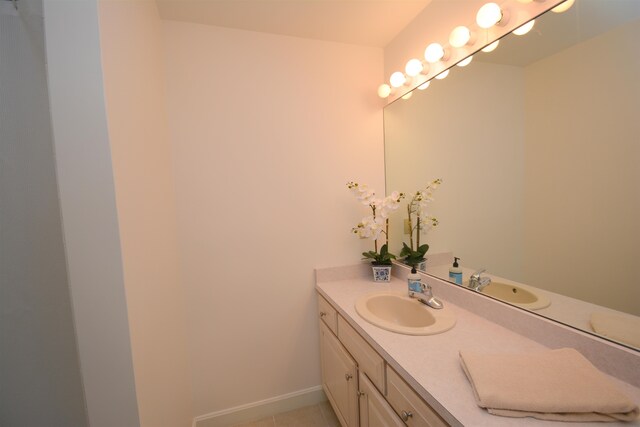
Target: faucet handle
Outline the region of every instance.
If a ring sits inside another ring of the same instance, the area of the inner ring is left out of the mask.
[[[475,279],[479,279],[481,274],[485,272],[487,270],[484,268],[482,269],[481,269],[472,274],[471,277]]]

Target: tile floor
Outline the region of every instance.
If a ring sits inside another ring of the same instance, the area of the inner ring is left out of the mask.
[[[319,404],[298,409],[273,416],[249,423],[239,424],[232,427],[340,427],[340,424],[328,401]]]

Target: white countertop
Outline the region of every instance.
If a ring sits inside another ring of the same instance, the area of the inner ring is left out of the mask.
[[[567,423],[544,421],[528,418],[509,418],[491,415],[476,404],[471,387],[460,365],[459,350],[471,350],[483,352],[507,352],[519,353],[547,348],[541,344],[444,300],[444,305],[455,313],[457,322],[453,329],[438,335],[424,336],[409,336],[386,331],[367,322],[356,313],[354,305],[359,296],[376,291],[406,291],[406,282],[394,277],[389,284],[376,283],[369,279],[356,278],[345,280],[317,281],[316,288],[338,311],[388,362],[410,385],[452,425],[477,426],[567,426]],[[640,402],[640,389],[610,376],[613,382],[635,402]],[[640,426],[640,420],[630,423],[579,423],[586,426],[627,425]]]

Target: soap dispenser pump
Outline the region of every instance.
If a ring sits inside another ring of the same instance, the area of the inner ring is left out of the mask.
[[[452,266],[449,270],[449,279],[459,285],[462,285],[462,270],[459,266],[458,261],[461,259],[457,257],[454,257],[454,262]]]

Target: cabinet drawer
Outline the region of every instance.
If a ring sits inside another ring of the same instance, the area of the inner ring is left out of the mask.
[[[343,317],[338,315],[338,336],[340,340],[356,361],[360,370],[366,374],[374,385],[384,394],[384,361],[380,355],[351,327]]]
[[[387,399],[396,412],[409,427],[443,427],[448,425],[432,408],[419,397],[416,393],[394,370],[387,366],[387,391],[386,395]]]
[[[337,312],[322,296],[318,294],[318,315],[320,319],[322,319],[332,332],[337,335]]]

